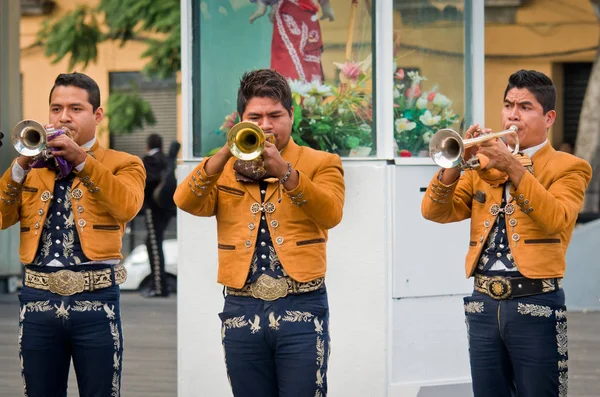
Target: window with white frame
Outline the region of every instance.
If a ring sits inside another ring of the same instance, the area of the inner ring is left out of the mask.
[[[350,1],[346,0],[240,0],[236,1],[191,1],[193,45],[192,49],[193,115],[193,157],[202,157],[223,146],[228,129],[239,120],[236,110],[237,89],[243,72],[259,68],[273,68],[289,79],[294,98],[295,120],[292,137],[297,143],[346,156],[373,156],[376,152],[373,112],[374,95],[373,62],[374,5],[371,0]]]

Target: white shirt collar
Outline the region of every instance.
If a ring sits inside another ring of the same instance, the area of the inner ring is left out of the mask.
[[[155,148],[148,151],[148,156],[151,156],[161,151],[160,150],[159,148]]]
[[[540,144],[533,147],[527,148],[528,149],[523,149],[522,152],[530,157],[533,157],[535,153],[548,143],[548,140],[546,140]]]

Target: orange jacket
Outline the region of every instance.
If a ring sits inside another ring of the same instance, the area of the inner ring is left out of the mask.
[[[180,209],[194,215],[207,217],[215,215],[217,220],[218,248],[219,258],[218,283],[235,288],[241,288],[247,279],[256,240],[261,215],[266,215],[274,247],[284,269],[295,280],[305,282],[324,276],[326,272],[326,244],[329,230],[341,222],[345,193],[342,164],[339,156],[296,145],[292,139],[282,152],[283,159],[291,163],[293,168],[300,173],[299,185],[293,191],[286,191],[278,203],[278,183],[269,183],[264,203],[273,203],[275,211],[271,213],[250,211],[253,204],[256,208],[261,206],[261,196],[258,183],[245,183],[236,181],[233,169],[234,158],[230,159],[222,173],[210,176],[205,173],[204,166],[208,159],[204,159],[196,168],[178,187],[174,196],[174,201]]]
[[[591,166],[585,161],[567,153],[555,151],[548,142],[532,157],[533,165],[533,174],[526,172],[517,190],[512,187],[510,193],[515,210],[512,215],[506,215],[507,234],[512,255],[520,272],[525,276],[531,278],[546,278],[563,277],[565,269],[565,256],[578,215],[583,205],[584,194],[592,174]],[[490,209],[495,203],[500,207],[504,186],[494,188],[480,178],[476,171],[465,171],[458,181],[450,186],[443,185],[438,179],[439,172],[432,180],[422,202],[422,213],[425,218],[440,223],[449,223],[471,218],[470,239],[465,263],[466,277],[472,276],[487,238],[498,215],[492,215]]]
[[[80,188],[82,195],[79,201],[71,196],[71,201],[76,228],[84,254],[91,260],[100,260],[121,258],[122,238],[126,223],[135,217],[141,208],[143,202],[145,179],[145,170],[141,161],[138,157],[122,152],[103,149],[97,142],[91,149],[81,172],[76,172],[77,177],[73,182],[71,193]],[[6,229],[20,221],[20,261],[26,265],[32,262],[37,252],[42,230],[51,202],[42,200],[42,194],[50,195],[54,192],[55,172],[42,168],[31,169],[21,185],[11,179],[12,165],[0,179],[0,194],[4,193],[0,200],[1,227]],[[13,192],[14,196],[9,196],[6,192]]]

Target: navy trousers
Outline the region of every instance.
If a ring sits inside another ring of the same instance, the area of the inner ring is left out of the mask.
[[[24,395],[30,397],[67,397],[68,375],[72,358],[81,397],[120,397],[120,390],[123,343],[120,314],[120,291],[118,285],[90,292],[85,292],[66,297],[46,291],[24,287],[19,296],[20,304],[19,339],[19,353],[24,386]]]
[[[567,397],[568,379],[567,325],[566,315],[565,296],[563,290],[553,292],[505,300],[496,300],[482,293],[474,292],[472,296],[464,298],[474,397]]]
[[[325,397],[327,392],[327,380],[326,376],[330,342],[328,326],[329,311],[326,291],[324,287],[320,290],[298,295],[291,295],[269,302],[249,297],[226,296],[223,312],[219,314],[222,321],[222,338],[228,377],[235,397]]]

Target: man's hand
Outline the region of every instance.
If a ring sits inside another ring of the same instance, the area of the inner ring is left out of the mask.
[[[87,159],[87,153],[74,141],[66,135],[62,134],[47,142],[47,147],[56,149],[52,151],[52,157],[61,157],[76,167],[82,164]]]
[[[275,145],[267,141],[264,149],[262,153],[262,156],[264,160],[264,167],[267,172],[267,175],[280,179],[284,178],[288,171],[288,164],[281,156],[279,151]],[[299,180],[299,175],[297,171],[292,169],[288,179],[282,185],[288,190],[293,190],[298,186]]]
[[[464,139],[469,139],[476,138],[484,134],[490,133],[492,129],[486,128],[481,128],[479,124],[471,125],[467,130],[465,134]],[[469,148],[465,149],[464,158],[466,160],[470,159],[470,158],[478,153],[478,146],[474,145]]]
[[[16,161],[23,170],[27,171],[30,167],[30,165],[35,159],[34,157],[24,156],[22,155],[18,157]]]
[[[331,1],[329,1],[324,4],[321,5],[322,16],[321,16],[320,20],[324,20],[328,19],[330,21],[334,21],[335,17],[333,9],[331,5]]]
[[[496,138],[482,143],[479,148],[478,152],[488,157],[490,161],[486,168],[487,169],[494,168],[507,173],[515,188],[517,188],[526,170],[521,163],[512,153],[509,147],[500,139]]]
[[[275,144],[270,142],[266,141],[264,150],[263,150],[262,154],[264,161],[264,167],[267,172],[267,175],[275,177],[279,179],[283,178],[286,173],[288,169],[287,163],[281,156]]]
[[[221,148],[221,149],[208,159],[205,164],[204,169],[207,175],[211,176],[222,172],[226,164],[233,155],[232,154],[227,143]]]
[[[257,19],[263,16],[266,12],[267,8],[266,4],[261,1],[262,0],[257,0],[257,5],[256,9],[253,14],[249,17],[249,21],[251,24]]]

